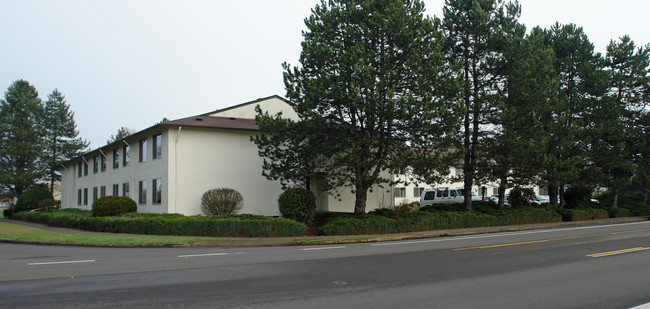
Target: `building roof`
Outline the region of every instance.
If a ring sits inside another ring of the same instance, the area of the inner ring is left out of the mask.
[[[194,127],[218,129],[230,129],[239,130],[256,131],[260,129],[254,119],[247,119],[227,117],[219,117],[199,115],[165,122],[160,125],[166,126],[181,126]]]
[[[218,109],[201,115],[206,116],[230,110],[257,103],[271,99],[275,98],[280,100],[290,105],[292,104],[289,101],[282,97],[278,95],[272,95],[267,97],[261,98],[251,101],[228,107],[222,109]]]

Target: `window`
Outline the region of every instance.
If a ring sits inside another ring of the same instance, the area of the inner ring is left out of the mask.
[[[83,191],[83,203],[84,205],[88,205],[88,188],[84,188]]]
[[[406,197],[406,188],[394,188],[394,197],[397,198],[402,197]]]
[[[123,186],[122,193],[123,191],[122,196],[127,197],[129,196],[129,191],[130,191],[129,187],[129,183],[127,182],[128,183],[123,183],[122,188]]]
[[[80,161],[79,160],[77,169],[78,171],[78,177],[82,177],[82,162]]]
[[[394,173],[398,175],[402,175],[406,174],[406,169],[404,168],[397,168]]]
[[[89,175],[88,174],[88,164],[89,163],[85,162],[83,163],[84,175],[85,176]]]
[[[96,156],[94,156],[93,161],[93,173],[95,173],[95,175],[98,171],[98,157]]]
[[[98,195],[98,189],[97,187],[93,187],[93,200],[92,198],[93,204],[96,199],[97,201]]]
[[[419,187],[415,187],[413,193],[413,197],[421,197],[422,193],[424,192],[425,188]]]
[[[119,196],[119,184],[113,184],[112,191],[112,196]]]
[[[100,189],[100,197],[102,197],[106,196],[106,186],[101,186]]]
[[[146,204],[146,181],[139,181],[139,204]]]
[[[158,159],[162,157],[162,135],[160,134],[156,134],[158,135],[154,135],[152,141],[153,141],[152,156],[153,159]]]
[[[113,169],[118,169],[119,167],[119,149],[115,149],[114,151],[113,149]]]
[[[145,139],[139,141],[139,162],[146,162],[147,142],[147,140]]]
[[[130,161],[130,147],[128,146],[123,146],[123,165],[124,167],[128,166],[128,165]]]
[[[105,172],[106,170],[106,158],[103,154],[100,158],[101,160],[101,172]]]
[[[80,189],[78,189],[77,203],[79,206],[82,205],[82,190]]]
[[[155,204],[161,204],[162,200],[162,183],[161,178],[157,178],[159,179],[153,179],[152,184],[152,203]]]

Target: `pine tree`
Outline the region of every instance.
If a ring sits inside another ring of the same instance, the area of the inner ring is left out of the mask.
[[[505,51],[503,44],[506,36],[520,32],[521,27],[517,22],[521,9],[519,2],[508,2],[493,0],[446,0],[443,11],[444,17],[443,26],[446,37],[446,48],[447,56],[450,62],[459,61],[462,67],[462,81],[463,99],[465,110],[461,131],[463,135],[462,148],[464,155],[463,164],[464,200],[466,211],[472,211],[471,192],[474,181],[480,177],[477,172],[480,162],[487,162],[492,159],[486,156],[490,138],[493,133],[493,114],[497,112],[499,101],[503,99],[502,95],[498,94],[499,88],[504,86],[502,72],[498,72],[498,68],[492,67],[495,63],[503,61]]]
[[[44,163],[41,159],[42,151],[41,139],[43,130],[41,125],[44,112],[42,103],[35,88],[26,81],[18,80],[11,84],[5,93],[4,99],[0,103],[0,184],[11,191],[15,196],[19,196],[44,175]]]
[[[444,59],[442,34],[439,29],[439,21],[423,17],[424,4],[420,1],[382,0],[324,0],[312,10],[312,15],[305,20],[308,31],[303,32],[304,39],[300,59],[301,67],[291,67],[285,63],[284,79],[288,98],[300,117],[293,127],[300,133],[294,135],[305,139],[286,141],[302,147],[310,147],[318,142],[320,154],[326,158],[328,166],[326,181],[329,187],[346,186],[352,188],[355,198],[354,213],[364,213],[368,191],[373,185],[391,182],[386,171],[399,167],[416,166],[421,170],[432,171],[444,165],[445,170],[453,162],[444,162],[440,157],[449,152],[432,150],[449,148],[445,141],[454,140],[460,107],[456,98],[458,87]],[[309,154],[314,152],[302,151],[298,154]]]
[[[617,208],[619,189],[629,184],[635,172],[635,139],[636,126],[638,121],[647,107],[647,94],[649,90],[650,75],[648,71],[650,67],[650,44],[637,49],[634,43],[629,36],[624,36],[617,42],[612,40],[607,47],[606,68],[609,75],[608,91],[607,95],[593,111],[591,116],[593,125],[592,135],[591,161],[593,161],[600,171],[599,175],[603,185],[609,187],[612,191],[611,208]]]
[[[106,144],[110,144],[114,142],[124,138],[135,133],[136,131],[127,127],[124,127],[124,126],[119,128],[115,135],[111,135],[107,141]],[[165,122],[165,118],[159,123]]]
[[[45,113],[43,119],[44,136],[43,137],[45,151],[43,152],[44,160],[48,166],[47,177],[50,181],[50,191],[53,192],[54,181],[60,178],[59,170],[62,162],[79,155],[88,147],[89,143],[80,137],[74,119],[74,113],[69,110],[69,105],[66,103],[65,96],[56,89],[48,95],[48,99],[45,103]]]

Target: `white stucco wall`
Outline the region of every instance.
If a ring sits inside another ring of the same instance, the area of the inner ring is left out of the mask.
[[[280,184],[268,180],[261,175],[262,169],[262,158],[258,156],[256,145],[249,140],[252,131],[220,130],[183,127],[179,132],[170,130],[172,152],[169,169],[176,172],[170,174],[170,182],[174,183],[175,190],[170,191],[170,212],[182,213],[187,215],[202,214],[200,206],[201,197],[207,190],[217,188],[231,188],[240,192],[244,198],[244,206],[240,213],[260,214],[270,216],[278,216],[277,199],[282,191]]]

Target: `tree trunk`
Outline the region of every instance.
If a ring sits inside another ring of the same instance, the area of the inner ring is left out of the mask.
[[[356,196],[355,203],[354,213],[357,214],[364,214],[366,211],[366,205],[368,188],[356,188],[355,195]]]
[[[498,206],[501,210],[502,209],[505,207],[505,192],[506,190],[505,181],[502,180],[502,182],[499,187],[498,190]]]
[[[557,195],[557,186],[553,183],[549,182],[547,186],[548,188],[549,200],[550,204],[554,207],[556,207],[558,206]]]
[[[559,204],[558,208],[563,209],[563,208],[565,205],[564,192],[566,191],[564,190],[565,184],[563,183],[561,183],[558,190],[559,192]]]
[[[613,189],[611,202],[610,207],[613,208],[617,208],[617,204],[619,192],[619,188],[618,187],[614,187]]]

